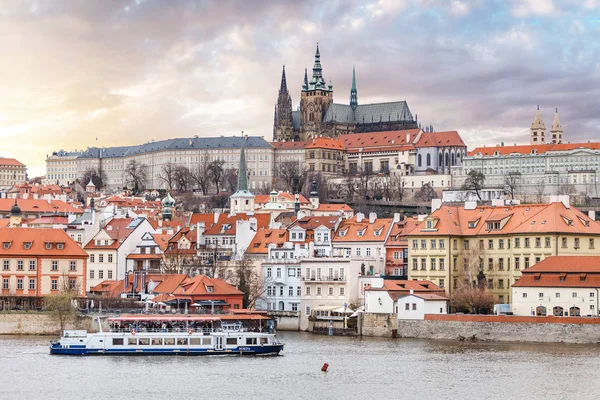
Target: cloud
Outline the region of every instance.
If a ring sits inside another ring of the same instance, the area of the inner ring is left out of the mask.
[[[552,0],[514,0],[513,2],[514,4],[512,10],[513,15],[520,18],[534,16],[545,16],[553,14],[556,10]]]

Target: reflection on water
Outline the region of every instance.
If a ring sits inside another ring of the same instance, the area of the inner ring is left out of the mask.
[[[47,346],[50,338],[30,337],[0,337],[0,391],[2,399],[102,399],[191,398],[232,399],[353,399],[357,398],[466,399],[594,399],[592,387],[600,387],[600,346],[592,345],[504,344],[422,340],[315,336],[304,333],[280,332],[279,336],[287,344],[283,355],[274,357],[250,357],[228,356],[190,357],[157,356],[149,357],[83,357],[49,356]],[[328,373],[319,371],[325,361],[330,365]]]

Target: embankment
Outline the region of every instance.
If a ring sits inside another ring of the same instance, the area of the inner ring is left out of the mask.
[[[0,313],[0,334],[5,335],[57,335],[60,331],[60,325],[58,321],[52,314],[37,312],[25,312],[21,313]],[[94,331],[95,329],[92,319],[88,317],[79,317],[66,323],[65,329],[85,329],[89,331]]]
[[[524,342],[557,343],[600,343],[600,318],[572,317],[532,317],[481,315],[463,315],[459,314],[445,315],[425,315],[425,320],[398,320],[394,314],[380,314],[364,313],[363,318],[363,336],[418,338],[456,340]]]

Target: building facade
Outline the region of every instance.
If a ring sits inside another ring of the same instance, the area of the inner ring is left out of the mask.
[[[11,187],[17,184],[25,182],[27,179],[26,170],[27,170],[26,166],[17,160],[13,158],[6,158],[0,157],[0,187],[5,186],[9,186]]]

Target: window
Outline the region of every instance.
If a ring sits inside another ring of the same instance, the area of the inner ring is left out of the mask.
[[[541,246],[541,239],[540,237],[536,237],[535,240],[535,246],[536,248],[540,248]]]
[[[36,268],[36,261],[34,260],[30,260],[29,263],[29,269],[30,271],[34,271]]]
[[[400,257],[399,258],[399,253],[398,251],[394,251],[393,254],[393,258],[394,260],[398,260]]]
[[[515,257],[515,270],[520,270],[520,257]]]
[[[322,288],[321,286],[317,286],[317,290],[316,295],[318,296],[322,295]]]
[[[574,247],[575,249],[579,249],[580,245],[579,247],[579,238],[574,238]]]
[[[104,279],[104,272],[103,270],[99,270],[98,273],[98,278],[100,279]]]
[[[464,250],[469,250],[469,240],[464,240],[463,244]]]
[[[328,294],[329,296],[333,296],[334,294],[334,288],[330,286],[328,289]]]
[[[453,257],[453,267],[452,265],[453,271],[457,271],[458,265],[457,267],[457,262],[458,258],[457,257]]]
[[[567,246],[567,239],[568,238],[565,237],[561,238],[561,246],[562,248],[566,248]]]
[[[454,239],[453,242],[453,249],[456,250],[457,250],[458,246],[458,240]]]
[[[494,285],[493,287],[493,279],[488,279],[488,284],[487,282],[488,288],[489,289],[493,289]]]
[[[589,249],[594,249],[594,239],[589,239]]]
[[[443,279],[439,279],[439,284],[440,288],[444,288],[445,284],[445,280]]]
[[[345,289],[344,287],[340,287],[339,290],[339,294],[340,296],[344,296],[345,294]]]
[[[421,261],[421,270],[426,270],[426,258],[422,258]]]
[[[7,278],[3,278],[3,284],[2,289],[9,289],[9,279]]]
[[[426,249],[427,247],[427,243],[426,245],[427,241],[425,240],[421,240],[421,247],[422,249]]]
[[[9,260],[3,260],[3,269],[4,271],[8,271],[9,269]]]
[[[356,256],[361,256],[361,249],[362,248],[358,247],[356,249]]]
[[[437,247],[437,241],[435,240],[431,240],[431,249],[436,249]]]
[[[103,254],[99,254],[98,257],[98,261],[99,263],[103,263],[104,261],[104,256]]]
[[[499,279],[498,282],[498,287],[499,289],[503,289],[504,287],[504,281],[503,279]]]
[[[18,260],[17,263],[17,270],[19,271],[23,271],[24,267],[23,266],[23,260]]]
[[[297,312],[298,310],[298,304],[296,303],[292,303],[291,306],[292,311]]]
[[[525,298],[527,298],[527,293],[522,293],[522,297]]]
[[[488,239],[488,249],[493,249],[494,247],[494,242],[491,238],[489,241]]]
[[[560,298],[560,293],[558,292],[554,294],[556,295],[555,296],[556,298]]]
[[[524,241],[524,246],[525,248],[529,248],[530,246],[530,238],[525,238]]]
[[[524,257],[524,267],[525,269],[529,268],[529,257]]]
[[[90,270],[89,273],[89,278],[91,279],[95,279],[95,272],[94,270]]]
[[[445,241],[442,239],[440,239],[439,242],[439,247],[440,249],[444,249],[445,247]]]
[[[278,278],[282,276],[282,273],[281,268],[277,268],[276,273],[276,275]]]
[[[108,254],[108,262],[111,263],[113,262],[113,254]]]
[[[538,297],[541,298],[545,297],[544,296],[544,294],[545,293],[542,292],[538,293]]]
[[[437,259],[433,258],[431,260],[431,270],[434,271],[436,270],[436,260]]]
[[[64,243],[58,243],[57,245],[57,249],[60,250],[64,249]]]
[[[297,289],[296,294],[297,296],[301,296],[301,286],[298,286]]]
[[[77,269],[76,265],[76,261],[71,260],[69,264],[70,264],[70,271],[76,271]]]
[[[575,298],[577,297],[577,292],[572,292],[572,297]]]
[[[90,254],[89,259],[90,259],[90,263],[94,263],[95,261],[95,254]]]
[[[292,297],[294,294],[294,287],[290,286],[288,289],[288,296]]]
[[[517,248],[520,248],[520,238],[516,238],[514,239],[515,241],[515,246],[513,247]]]
[[[113,272],[112,270],[108,270],[107,273],[107,278],[110,279],[108,280],[113,279]],[[207,287],[207,291],[210,292],[212,291],[208,290],[208,289]]]
[[[70,290],[74,290],[76,287],[76,280],[74,279],[70,279],[69,282],[69,288]]]
[[[271,277],[272,275],[272,270],[271,268],[267,268],[267,277]],[[307,275],[309,275],[308,273]]]
[[[494,265],[493,264],[493,258],[488,258],[488,270],[493,270]]]
[[[499,239],[499,244],[498,248],[500,249],[504,249],[504,239]]]
[[[305,316],[310,316],[311,314],[311,308],[310,306],[306,306],[305,309]]]
[[[417,310],[417,304],[416,303],[412,303],[412,308],[413,312],[415,310]]]
[[[410,309],[410,303],[405,303],[405,310],[409,311]]]
[[[418,260],[417,258],[413,258],[413,261],[412,270],[418,270]]]
[[[504,270],[504,258],[499,258],[498,263],[499,269],[500,271]]]
[[[445,260],[444,258],[440,258],[439,261],[439,270],[441,271],[445,270]]]
[[[282,286],[280,286],[279,291],[279,296],[282,296],[280,297],[284,296],[284,287]]]
[[[545,237],[545,247],[547,248],[551,247],[551,241],[550,237]]]
[[[23,288],[23,280],[22,278],[18,278],[17,281],[17,288],[18,290],[22,290]]]
[[[594,296],[595,298],[595,293],[594,292],[590,292],[589,295],[589,297],[593,298]]]
[[[58,290],[58,280],[56,279],[52,279],[51,282],[51,290]]]
[[[52,244],[50,243],[45,243],[45,249],[47,250],[51,250],[52,248]]]
[[[371,249],[372,248],[368,247],[366,249],[366,255],[367,257],[371,256]]]
[[[311,295],[311,288],[310,286],[306,286],[305,289],[305,294],[307,295]]]
[[[58,261],[54,260],[51,263],[51,270],[54,271],[58,271]]]
[[[418,240],[414,240],[412,241],[413,247],[413,249],[418,249]]]

